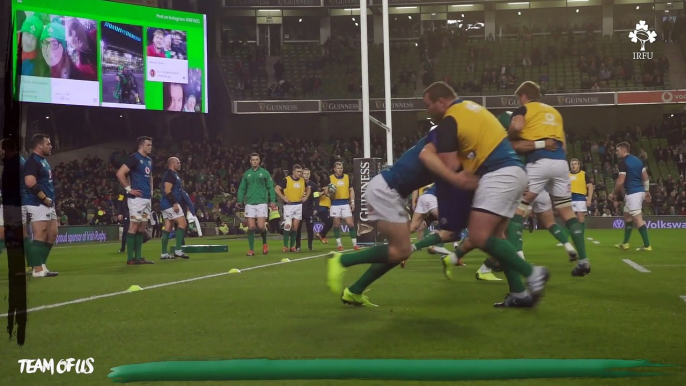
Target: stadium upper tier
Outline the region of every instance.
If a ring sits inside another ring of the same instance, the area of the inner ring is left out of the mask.
[[[633,60],[633,53],[637,49],[625,32],[616,32],[612,37],[599,34],[576,33],[572,36],[543,34],[535,35],[529,40],[513,38],[492,42],[481,39],[471,39],[466,43],[451,43],[439,51],[433,60],[428,60],[413,42],[391,42],[391,79],[394,85],[393,96],[398,98],[419,96],[428,82],[447,80],[461,95],[510,95],[523,80],[537,81],[549,92],[620,91],[625,90],[670,89],[669,71],[658,60],[663,57],[664,46],[660,40],[651,45],[654,60]],[[340,46],[332,54],[320,44],[291,43],[283,46],[284,79],[289,83],[289,91],[285,96],[269,91],[270,86],[278,83],[271,68],[266,69],[269,74],[269,82],[255,72],[243,76],[243,83],[252,78],[252,92],[246,87],[244,96],[238,85],[240,80],[236,70],[236,62],[241,61],[243,69],[249,67],[248,58],[256,50],[255,46],[247,46],[221,58],[224,77],[233,95],[238,99],[361,99],[361,70],[359,45],[351,47]],[[369,58],[370,98],[382,98],[384,91],[383,50],[381,45],[369,45]],[[309,77],[319,78],[320,90],[304,91]]]

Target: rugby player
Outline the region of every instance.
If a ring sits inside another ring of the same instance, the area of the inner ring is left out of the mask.
[[[330,191],[329,186],[324,187],[325,194],[331,198],[331,202],[330,217],[333,218],[334,233],[339,251],[343,251],[340,233],[341,220],[344,220],[348,227],[353,246],[356,251],[361,248],[357,245],[356,230],[353,220],[354,202],[355,200],[352,180],[349,175],[343,173],[343,164],[340,162],[335,162],[333,170],[335,173],[329,176],[329,184],[336,187],[335,192]]]
[[[579,159],[573,158],[570,162],[570,176],[572,196],[572,208],[576,215],[578,220],[582,225],[585,231],[585,218],[593,197],[594,187],[585,171],[581,170],[581,165]]]
[[[643,246],[636,249],[640,251],[652,251],[652,247],[649,240],[647,227],[645,222],[642,217],[642,205],[644,200],[649,204],[651,200],[649,189],[650,184],[648,175],[646,169],[643,165],[641,160],[630,153],[630,144],[623,142],[616,146],[616,155],[621,159],[619,163],[619,175],[616,181],[613,193],[610,197],[612,201],[624,193],[625,199],[625,204],[623,212],[625,225],[625,233],[623,242],[615,246],[623,250],[628,250],[631,233],[636,226],[643,241]]]
[[[311,178],[311,171],[305,167],[303,170],[303,177],[311,193],[307,199],[303,204],[303,221],[301,221],[297,231],[296,242],[296,251],[300,251],[301,247],[301,232],[303,223],[305,223],[308,239],[308,248],[311,252],[313,248],[314,228],[314,217],[316,213],[315,209],[318,204],[320,194],[318,185]]]
[[[549,276],[548,268],[532,265],[519,257],[513,245],[505,239],[505,230],[526,188],[527,179],[525,170],[497,119],[481,105],[460,99],[452,88],[444,82],[435,82],[424,91],[424,101],[431,118],[440,122],[433,141],[425,146],[421,154],[422,162],[440,178],[459,188],[473,174],[480,177],[473,201],[468,224],[469,238],[472,244],[496,259],[503,268],[511,291],[502,303],[496,303],[495,307],[531,307],[537,304],[543,295]],[[528,290],[521,281],[521,275],[527,278]]]
[[[275,188],[276,195],[284,202],[284,228],[283,237],[284,243],[283,252],[297,252],[295,245],[298,228],[303,215],[303,202],[307,201],[311,192],[310,187],[302,177],[303,167],[295,163],[292,169],[292,175],[284,178]]]
[[[245,215],[248,225],[248,234],[249,250],[246,256],[254,256],[254,242],[255,232],[258,228],[262,236],[263,246],[262,252],[265,256],[268,252],[266,221],[269,216],[268,207],[276,208],[276,195],[274,191],[274,183],[269,172],[260,166],[261,159],[258,153],[252,153],[250,156],[250,162],[251,168],[244,173],[238,189],[237,203],[241,206],[245,205]]]
[[[160,207],[162,211],[162,217],[164,221],[164,227],[162,231],[162,246],[161,259],[166,260],[178,258],[189,259],[182,249],[187,223],[181,205],[185,200],[182,180],[178,174],[181,167],[180,159],[172,157],[167,160],[167,169],[162,177]],[[176,225],[175,237],[176,241],[176,247],[173,256],[168,253],[168,244],[170,233],[174,227]]]

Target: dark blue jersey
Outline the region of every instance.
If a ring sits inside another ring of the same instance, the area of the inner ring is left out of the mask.
[[[151,177],[152,179],[152,159],[137,152],[130,155],[125,164],[130,170],[129,177],[132,190],[140,190],[142,194],[141,198],[148,199],[152,199]],[[129,194],[127,197],[134,198],[135,196]]]
[[[25,175],[24,168],[25,170],[26,159],[22,156],[20,155],[19,159],[20,165],[20,194],[22,205],[26,205],[26,202],[28,202],[28,192],[25,181]]]
[[[638,158],[632,155],[628,155],[619,162],[619,174],[625,174],[624,187],[626,195],[642,192],[645,192],[642,175],[644,168],[642,161]]]
[[[167,169],[164,173],[160,187],[160,189],[162,196],[160,200],[160,209],[163,210],[173,208],[173,204],[167,197],[165,186],[167,182],[168,183],[172,184],[171,193],[176,201],[180,205],[185,202],[183,192],[183,187],[182,180],[175,171]]]
[[[52,176],[52,172],[47,160],[43,157],[33,152],[29,157],[24,166],[24,177],[32,176],[36,179],[39,189],[49,198],[54,202],[55,200],[55,193]],[[36,194],[29,191],[28,190],[26,205],[33,206],[38,206],[44,203]]]
[[[425,145],[429,143],[428,137],[424,137],[413,147],[406,151],[390,169],[381,172],[381,174],[390,188],[395,190],[403,197],[407,197],[411,195],[413,191],[417,190],[434,182],[434,176],[424,165],[419,158],[419,156]]]

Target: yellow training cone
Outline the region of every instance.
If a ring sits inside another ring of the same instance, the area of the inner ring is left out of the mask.
[[[235,273],[240,273],[242,272],[238,269],[234,268],[235,269],[231,269],[229,272],[230,274]]]
[[[292,261],[287,258],[284,258],[280,261],[283,262],[290,262]]]
[[[141,291],[143,290],[140,286],[136,285],[132,285],[125,291],[128,292],[132,292]]]

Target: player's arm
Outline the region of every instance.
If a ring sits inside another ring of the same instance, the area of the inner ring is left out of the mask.
[[[587,190],[587,204],[589,207],[591,203],[593,198],[594,189],[594,185],[591,183],[589,178],[587,174],[585,175]]]
[[[180,208],[178,202],[176,198],[172,192],[175,180],[171,173],[166,173],[164,181],[164,192],[161,192],[173,206],[174,211],[178,213]]]
[[[267,182],[268,196],[268,200],[270,204],[274,204],[272,206],[276,207],[277,198],[277,194],[276,194],[274,181],[269,173],[267,173]]]
[[[619,170],[619,174],[617,179],[615,183],[615,186],[613,192],[613,196],[615,196],[622,193],[624,189],[624,183],[626,178],[627,168],[625,160],[621,160],[618,166]]]
[[[311,187],[308,185],[306,189],[305,193],[301,201],[303,202],[307,201],[311,193]]]
[[[518,138],[525,125],[525,117],[527,110],[525,106],[521,106],[513,112],[511,121],[510,125],[508,129],[508,137],[512,140],[520,139]]]
[[[283,192],[287,185],[287,182],[285,178],[275,187],[275,192],[278,197],[285,203],[290,203],[283,193]]]
[[[25,176],[24,181],[28,191],[38,197],[42,201],[45,206],[51,207],[53,203],[51,199],[43,192],[37,182],[37,179],[43,166],[32,157],[26,162],[24,172]]]
[[[557,150],[557,146],[556,142],[552,139],[548,139],[537,141],[531,141],[518,139],[516,140],[511,140],[511,143],[515,151],[520,154],[526,154],[538,149],[543,149],[552,151]]]
[[[645,198],[646,202],[650,203],[651,199],[651,197],[649,189],[650,187],[649,176],[645,167],[642,170],[642,179],[645,191]]]
[[[131,170],[136,167],[137,163],[135,156],[130,156],[127,160],[119,169],[116,174],[117,178],[119,182],[126,191],[126,192],[130,194],[138,197],[142,196],[142,192],[140,190],[136,190],[132,189],[128,181],[127,177]]]
[[[411,207],[413,211],[416,209],[416,205],[418,200],[418,190],[414,190],[412,194],[412,205]]]

